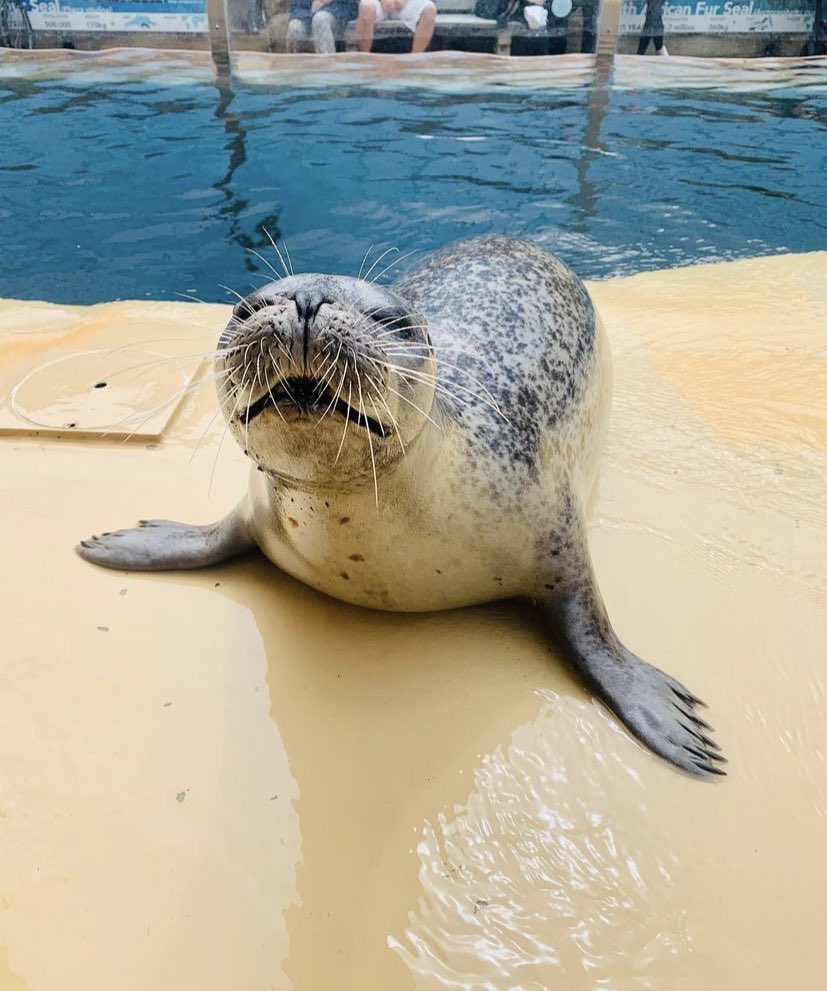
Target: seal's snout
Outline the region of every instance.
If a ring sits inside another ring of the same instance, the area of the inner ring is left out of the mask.
[[[299,320],[306,329],[315,318],[322,305],[335,302],[328,295],[319,291],[309,290],[299,290],[292,296],[295,304]]]

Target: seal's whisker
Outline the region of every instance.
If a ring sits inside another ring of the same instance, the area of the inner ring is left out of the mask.
[[[267,391],[274,409],[285,424],[286,420],[279,407],[272,392],[269,376],[266,376],[266,383]],[[280,367],[278,363],[274,358],[268,345],[267,352],[272,365],[277,370],[275,371],[280,372]]]
[[[465,357],[486,370],[495,379],[497,374],[493,365],[477,353],[459,345],[444,344],[440,342],[438,349],[440,357],[438,364],[453,368],[458,367],[467,374],[471,374],[461,366],[451,365],[442,358],[442,354],[449,353],[453,357]],[[412,353],[414,357],[420,357],[434,353],[434,347],[429,343],[424,343],[397,341],[389,345],[382,345],[381,349],[383,353],[393,357],[403,357],[408,353]]]
[[[438,396],[443,396],[452,401],[467,404],[475,397],[485,405],[489,405],[484,397],[480,397],[454,384],[454,388],[459,388],[462,393],[468,393],[468,395],[463,394],[457,395],[443,383],[425,374],[420,374],[401,368],[385,364],[384,367],[396,373],[400,379],[410,385],[417,384],[430,386]],[[373,362],[377,367],[381,367],[377,363]]]
[[[383,423],[382,417],[380,416],[375,404],[373,396],[368,394],[366,389],[365,394],[372,407],[376,421],[381,424]],[[403,456],[405,456],[404,444],[397,429],[396,436],[402,450]],[[396,428],[397,425],[395,418],[388,408],[388,412],[392,422]]]
[[[325,345],[326,355],[321,365],[318,365],[313,369],[314,377],[320,379],[315,391],[317,396],[321,395],[329,385],[328,372],[335,373],[336,364],[342,347],[340,343],[338,352],[331,362],[331,355],[327,350],[329,343]]]
[[[473,384],[477,386],[489,397],[492,402],[496,404],[496,401],[493,396],[483,382],[482,382],[468,370],[461,366],[444,360],[440,357],[439,362],[439,367],[450,369],[462,375],[466,376]],[[399,356],[389,351],[382,352],[392,357]]]
[[[179,359],[166,358],[155,361],[140,363],[110,372],[105,375],[108,382],[118,377],[135,373],[129,381],[132,381],[171,364],[177,366],[182,364],[195,362],[195,373],[210,359],[199,355],[192,357],[183,357]]]
[[[280,339],[276,337],[274,339],[278,348],[288,363],[288,367],[292,366],[294,362],[293,357],[285,345]]]
[[[291,276],[294,276],[295,274],[287,243],[286,239],[282,238],[284,249],[286,255],[290,273]]]
[[[393,267],[401,264],[406,259],[417,252],[420,249],[413,249],[405,253],[394,259],[394,261],[381,271],[372,281],[374,283],[378,283],[378,280]]]
[[[211,470],[208,486],[208,496],[210,495],[220,454],[224,441],[229,431],[229,426],[232,418],[236,415],[243,390],[240,383],[235,392],[235,402],[233,408],[229,414],[225,414],[225,425],[218,443]],[[232,398],[233,394],[231,392],[228,396],[228,400]]]
[[[367,439],[373,474],[374,482],[375,502],[377,510],[379,506],[378,493],[378,483],[375,458],[371,434],[369,429],[365,431]],[[366,423],[367,419],[367,415],[364,408],[360,377],[358,367],[354,368],[356,376],[359,395],[359,415]]]
[[[180,401],[206,383],[214,380],[212,376],[204,376],[186,384],[169,396],[160,404],[147,411],[131,412],[115,423],[110,425],[100,435],[105,437],[139,417],[138,421],[123,441],[128,441],[153,417],[168,407]]]
[[[267,266],[276,278],[276,279],[281,281],[282,277],[268,260],[256,250],[248,247],[247,250],[253,254]]]
[[[406,452],[398,422],[385,399],[381,395],[381,388],[367,371],[365,374],[366,379],[372,386],[376,398],[386,411],[395,429],[395,435],[399,443],[403,457],[406,457]],[[373,396],[369,396],[377,421],[381,423],[382,420],[377,411]]]
[[[390,392],[409,405],[429,421],[434,426],[441,431],[441,425],[422,409],[418,405],[388,384],[384,387]]]
[[[123,439],[123,442],[128,442],[153,417],[168,407],[180,401],[207,381],[200,379],[175,392],[160,404],[149,411],[140,411],[140,413],[131,413],[105,430],[101,436],[105,437],[118,428],[126,425],[136,417],[140,417],[137,423]]]
[[[344,419],[344,427],[342,436],[339,447],[333,462],[334,466],[338,463],[344,444],[350,419],[346,417]],[[350,408],[352,404],[352,383],[348,381],[348,397],[347,404]],[[347,370],[349,359],[345,358],[345,369]]]
[[[343,346],[341,341],[336,354],[331,363],[329,354],[323,366],[324,372],[317,371],[316,374],[320,380],[315,391],[317,398],[321,397],[330,386],[334,378]],[[320,424],[336,401],[337,397],[335,394],[330,403],[317,422],[316,427]]]
[[[392,246],[381,253],[365,274],[362,281],[368,282],[371,273],[378,264],[391,252],[399,252],[399,248]]]
[[[332,347],[335,341],[328,341],[325,345],[322,353],[325,359],[320,368],[325,369],[329,362],[331,369],[335,369],[337,367],[339,358],[340,357],[343,345],[342,341],[338,341],[338,347],[335,355],[333,355],[331,361]]]
[[[259,340],[259,354],[256,359],[256,376],[254,383],[264,384],[261,377],[261,361],[263,354],[264,343],[262,337]],[[249,409],[247,414],[249,418]]]
[[[248,404],[244,414],[245,442],[244,446],[245,454],[249,449],[249,427],[250,405]],[[257,378],[254,379],[249,389],[249,394],[251,401],[256,382],[258,379],[258,371],[257,374]],[[249,366],[246,366],[242,377],[242,381],[246,381],[248,377]]]
[[[403,316],[389,321],[387,320],[381,321],[382,326],[388,328],[376,335],[376,341],[381,341],[386,338],[393,337],[399,333],[398,325],[402,324],[408,329],[415,331],[419,330],[424,332],[428,330],[427,324],[413,324],[408,322],[408,318]],[[403,346],[409,342],[399,340],[397,335],[396,342]],[[427,342],[413,342],[412,340],[411,344],[421,344],[427,347]]]
[[[182,298],[183,299],[209,305],[206,301],[198,297],[186,293],[182,293],[177,291],[173,291],[173,294]]]
[[[225,400],[219,399],[216,411],[210,419],[206,427],[200,436],[198,441],[188,461],[188,466],[192,464],[206,436],[214,424],[217,417],[222,414],[224,407]],[[234,387],[227,392],[226,396],[230,398],[237,392],[240,387]]]
[[[359,272],[356,279],[362,279],[362,272],[367,261],[368,256],[375,246],[371,244],[367,250],[360,266]]]
[[[486,405],[508,422],[508,418],[502,411],[496,401],[480,383],[476,383],[483,389],[483,393],[478,393],[467,387],[457,382],[451,382],[449,386],[426,373],[417,370],[407,369],[401,366],[388,362],[381,362],[385,367],[397,373],[400,377],[433,386],[436,391],[447,397],[467,403],[475,399]],[[465,395],[455,396],[451,389],[457,390]]]
[[[287,276],[291,274],[288,269],[281,252],[273,238],[266,228],[262,228],[264,232],[277,254],[284,270],[285,276]]]
[[[323,421],[340,397],[340,394],[343,387],[347,368],[343,369],[339,384],[336,390],[328,405],[320,417],[316,422],[316,427]]]
[[[229,293],[237,297],[240,302],[244,302],[245,298],[239,293],[235,290],[223,284],[217,284],[222,288],[226,290]]]
[[[129,350],[139,350],[149,344],[193,343],[192,338],[164,338],[150,339],[129,343],[103,351],[104,358]],[[201,351],[192,352],[182,355],[164,355],[163,359],[178,360],[185,358],[194,358],[200,356],[205,358],[214,357],[225,349],[211,348]]]
[[[273,407],[282,421],[286,423],[286,420],[273,394],[269,375],[265,375],[265,383],[267,391]],[[274,356],[268,344],[267,352],[272,368],[276,371],[277,379],[281,379],[281,367],[279,362]]]

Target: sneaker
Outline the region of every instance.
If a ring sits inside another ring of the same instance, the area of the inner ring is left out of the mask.
[[[656,50],[655,55],[663,57],[669,57],[669,53],[665,45],[658,50]]]

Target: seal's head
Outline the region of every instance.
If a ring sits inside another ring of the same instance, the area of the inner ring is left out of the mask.
[[[424,318],[398,295],[383,287],[352,278],[302,274],[273,282],[238,303],[220,340],[216,361],[219,401],[232,433],[248,455],[264,470],[308,488],[329,483],[359,485],[375,478],[376,470],[399,458],[416,439],[430,415],[435,395],[436,363]]]

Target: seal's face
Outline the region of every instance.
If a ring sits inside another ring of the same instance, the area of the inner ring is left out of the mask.
[[[403,455],[430,416],[435,390],[436,365],[424,318],[391,290],[355,279],[320,275],[301,275],[271,283],[240,302],[220,339],[216,367],[220,406],[241,448],[266,471],[308,486],[373,481],[376,470]]]

